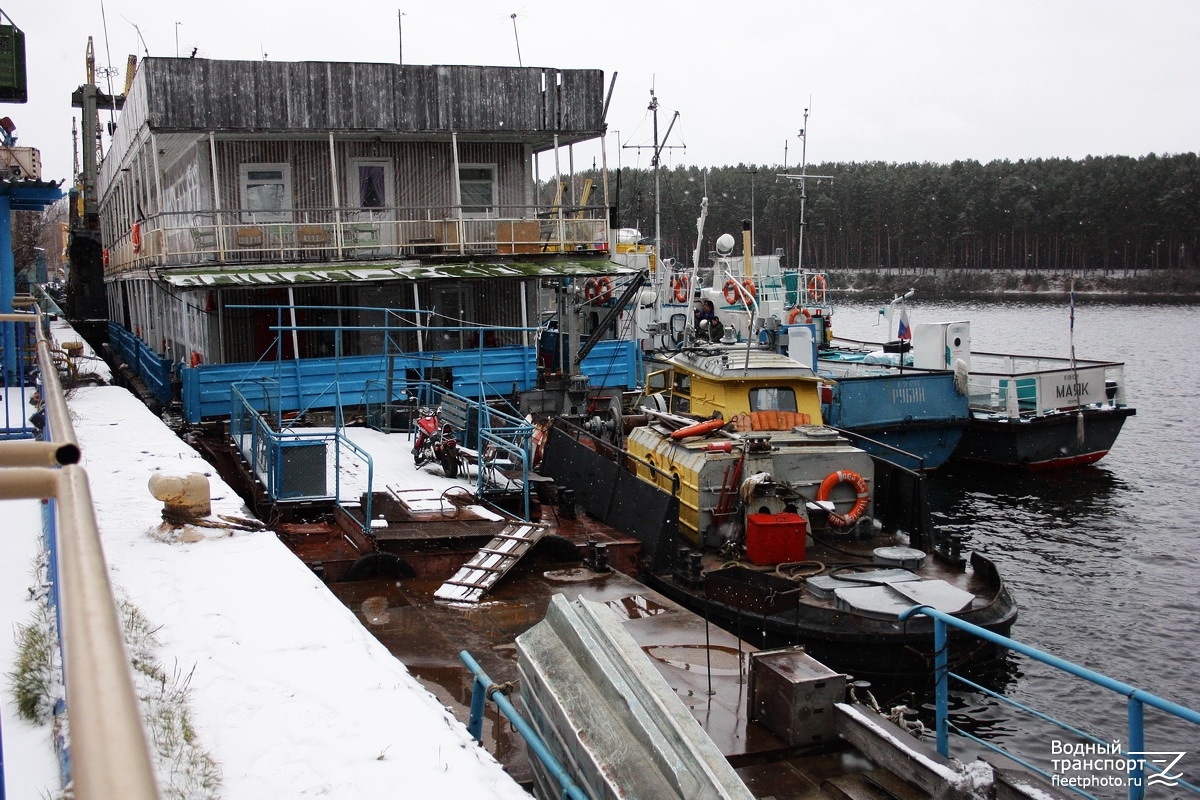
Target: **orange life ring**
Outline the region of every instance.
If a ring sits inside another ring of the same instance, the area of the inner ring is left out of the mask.
[[[711,419],[676,430],[670,434],[670,438],[674,440],[679,440],[684,438],[706,434],[720,429],[727,423],[722,419]]]
[[[789,315],[788,322],[789,325],[796,324],[796,321],[802,313],[804,319],[804,323],[807,324],[812,322],[812,316],[808,310],[796,306]]]
[[[131,238],[133,254],[138,254],[141,252],[142,246],[140,231],[140,224],[136,223],[132,226]]]
[[[748,294],[750,298],[756,298],[756,288],[752,280],[747,278],[739,284],[730,278],[724,285],[723,290],[723,294],[727,304],[732,305],[743,302],[742,291]]]
[[[584,293],[585,298],[590,301],[606,302],[612,298],[612,285],[609,277],[601,277],[599,278],[590,278],[585,282]]]
[[[816,296],[823,296],[828,290],[828,285],[825,276],[819,274],[811,278],[808,285],[809,295]]]
[[[843,482],[852,484],[857,492],[857,499],[850,511],[845,514],[831,513],[829,519],[831,524],[838,527],[847,527],[857,522],[867,508],[869,501],[869,490],[866,481],[858,473],[848,470],[839,470],[832,473],[822,481],[816,496],[818,501],[827,501],[833,487]]]
[[[673,295],[675,301],[679,303],[685,303],[688,299],[690,281],[688,277],[679,273],[672,279]]]

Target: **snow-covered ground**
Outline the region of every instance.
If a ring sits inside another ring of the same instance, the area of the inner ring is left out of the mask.
[[[192,527],[172,537],[160,536],[161,504],[149,495],[146,481],[157,472],[173,475],[209,473],[215,515],[249,515],[238,497],[195,452],[123,388],[86,386],[75,391],[69,402],[91,487],[113,585],[148,617],[161,645],[159,656],[169,671],[190,678],[194,722],[203,747],[210,751],[223,770],[224,798],[383,798],[406,797],[529,798],[441,705],[271,533]],[[36,501],[2,501],[0,511],[9,521],[3,546],[0,613],[10,626],[30,618],[30,602],[24,601],[41,522]],[[14,720],[6,686],[3,708],[4,751],[10,797],[33,797],[58,784],[48,731]],[[432,468],[416,480],[430,489],[451,484]],[[11,671],[11,643],[5,643],[3,672]],[[386,473],[376,464],[377,491]],[[410,458],[406,444],[396,459]]]

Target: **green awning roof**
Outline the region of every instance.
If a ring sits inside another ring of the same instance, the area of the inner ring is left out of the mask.
[[[576,258],[565,260],[485,262],[481,261],[451,261],[440,263],[417,260],[409,260],[307,265],[294,263],[167,268],[158,269],[158,277],[176,287],[260,286],[285,284],[406,281],[549,277],[585,277],[607,275],[635,274],[638,270],[615,263],[603,256],[592,258]]]

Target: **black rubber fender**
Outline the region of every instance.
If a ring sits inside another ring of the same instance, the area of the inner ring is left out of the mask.
[[[545,536],[537,542],[530,551],[527,558],[544,562],[557,563],[571,563],[583,561],[583,557],[578,547],[565,537],[554,534]]]
[[[412,566],[404,559],[394,554],[376,551],[362,556],[353,563],[340,582],[347,582],[391,577],[397,579],[416,578],[416,573]]]

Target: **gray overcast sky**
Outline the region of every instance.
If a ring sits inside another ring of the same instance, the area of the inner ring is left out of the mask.
[[[19,144],[40,148],[45,179],[69,178],[72,168],[70,92],[83,82],[86,37],[94,36],[99,66],[116,66],[115,87],[123,86],[126,55],[185,55],[224,59],[397,61],[402,26],[404,63],[510,65],[523,65],[599,69],[619,73],[609,113],[608,163],[647,166],[650,152],[617,146],[650,144],[649,89],[656,86],[663,129],[675,110],[681,115],[669,142],[665,164],[772,164],[797,164],[803,111],[811,96],[808,161],[953,161],[1194,152],[1200,132],[1200,3],[1193,0],[990,0],[802,0],[790,2],[544,2],[540,0],[412,2],[310,2],[106,0],[107,43],[99,0],[0,0],[0,6],[26,34],[31,102],[0,106],[17,123]],[[599,149],[580,146],[575,151],[576,168],[590,166]]]

